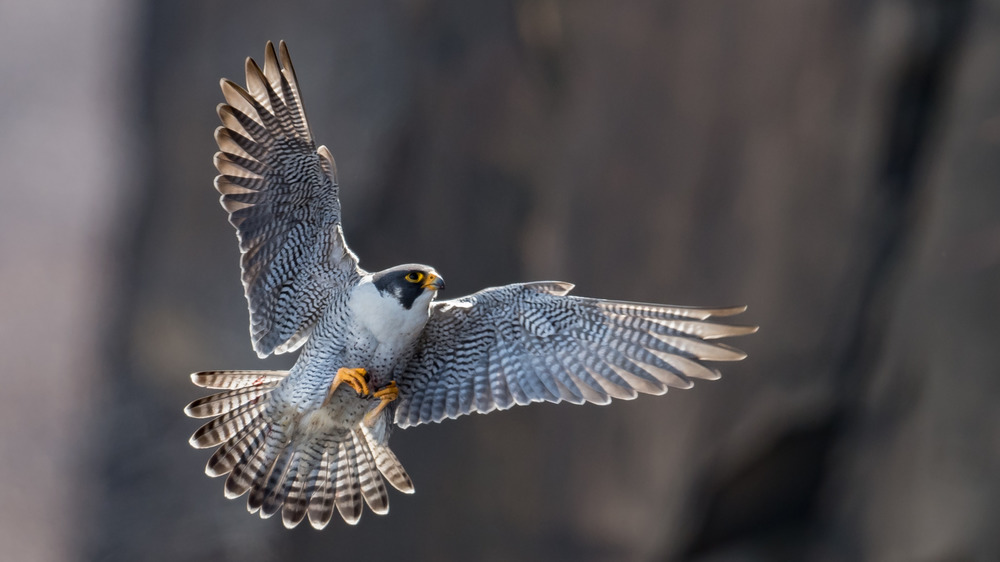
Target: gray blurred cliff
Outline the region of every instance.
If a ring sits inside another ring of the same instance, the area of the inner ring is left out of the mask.
[[[235,560],[336,559],[501,560],[993,560],[1000,555],[1000,200],[1000,0],[573,2],[569,1],[227,2],[14,2],[0,1],[0,45],[6,46],[0,85],[0,284],[0,347],[8,368],[0,428],[0,543],[10,560]],[[212,368],[287,368],[289,356],[258,361],[250,349],[235,238],[211,184],[219,77],[242,79],[243,60],[278,38],[289,42],[314,134],[338,158],[347,240],[369,270],[409,261],[431,263],[449,279],[448,297],[516,280],[557,279],[576,282],[579,295],[690,305],[747,304],[760,333],[735,342],[751,356],[724,368],[722,381],[606,407],[539,405],[396,432],[391,443],[418,487],[414,496],[391,495],[389,516],[363,515],[360,526],[289,530],[246,513],[244,500],[225,501],[221,484],[201,472],[209,453],[188,448],[187,437],[198,425],[180,412],[198,394],[186,374]]]

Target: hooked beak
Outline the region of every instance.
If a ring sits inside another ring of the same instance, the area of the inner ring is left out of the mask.
[[[430,288],[434,290],[441,290],[445,289],[445,282],[443,278],[437,275],[432,273],[428,273],[424,282],[421,287],[425,289]]]

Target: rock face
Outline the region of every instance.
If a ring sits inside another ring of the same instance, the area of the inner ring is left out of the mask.
[[[93,559],[267,560],[404,556],[417,559],[734,560],[817,559],[833,560],[990,559],[1000,554],[994,527],[1000,517],[999,378],[1000,304],[1000,116],[1000,3],[950,0],[649,2],[614,8],[602,2],[530,2],[309,3],[276,9],[272,2],[149,4],[137,24],[135,62],[117,70],[133,77],[119,95],[137,109],[117,116],[136,141],[127,146],[128,193],[99,192],[110,204],[122,196],[115,240],[79,250],[118,259],[101,298],[110,304],[102,344],[67,336],[105,364],[85,378],[96,428],[78,431],[97,473],[63,474],[91,492],[74,500],[82,527],[61,520],[54,531]],[[202,476],[206,453],[187,448],[194,425],[180,411],[197,394],[186,373],[213,368],[283,368],[289,357],[257,361],[250,349],[235,239],[211,186],[218,77],[241,78],[243,57],[261,55],[267,39],[289,41],[315,137],[338,158],[347,240],[370,271],[405,261],[431,264],[449,280],[448,297],[515,280],[557,279],[575,282],[580,295],[693,305],[747,304],[761,332],[738,343],[751,357],[725,369],[723,381],[607,407],[535,406],[398,432],[391,443],[419,490],[415,496],[392,495],[389,517],[363,516],[360,526],[290,531],[247,515],[242,501],[223,500],[221,482]]]

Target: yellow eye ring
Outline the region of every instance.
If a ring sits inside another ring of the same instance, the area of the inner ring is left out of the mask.
[[[405,276],[405,280],[412,283],[420,283],[424,278],[424,274],[420,272],[416,271],[412,271]]]

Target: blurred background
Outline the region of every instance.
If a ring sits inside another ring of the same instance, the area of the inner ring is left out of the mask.
[[[6,560],[269,560],[302,559],[531,560],[856,560],[974,561],[1000,559],[1000,152],[1000,0],[695,0],[618,2],[551,0],[289,2],[0,0],[0,287],[0,353],[7,368],[0,404],[0,544]],[[575,281],[580,295],[688,305],[750,305],[742,321],[761,325],[760,333],[735,342],[750,358],[724,367],[722,381],[606,407],[540,405],[397,432],[391,443],[418,487],[415,496],[392,493],[390,516],[364,515],[356,528],[335,521],[322,533],[252,516],[202,472],[209,454],[186,445],[198,422],[182,416],[183,405],[200,395],[187,373],[220,368],[288,368],[292,356],[258,361],[250,348],[235,237],[211,184],[219,77],[242,81],[243,60],[278,38],[288,40],[315,136],[338,158],[347,240],[370,271],[407,261],[433,264],[448,280],[448,298],[519,279]]]

